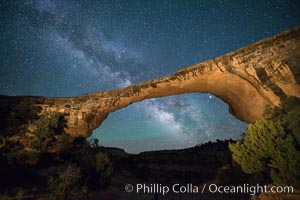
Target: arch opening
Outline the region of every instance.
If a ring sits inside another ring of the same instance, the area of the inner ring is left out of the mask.
[[[100,140],[101,145],[105,146],[121,148],[130,153],[137,153],[145,151],[169,149],[178,149],[190,147],[211,141],[229,139],[235,139],[240,138],[247,125],[230,114],[228,105],[219,98],[209,93],[189,93],[184,94],[145,100],[131,105],[111,113],[101,126],[94,130],[90,138],[96,138]]]

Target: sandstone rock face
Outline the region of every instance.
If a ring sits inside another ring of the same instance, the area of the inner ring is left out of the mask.
[[[283,32],[279,34],[262,40],[222,56],[187,67],[175,72],[171,75],[155,79],[120,89],[100,92],[77,97],[61,98],[31,97],[16,97],[0,96],[0,108],[8,105],[12,106],[21,101],[30,101],[36,106],[40,107],[42,112],[51,110],[59,112],[63,114],[67,122],[66,132],[74,136],[82,136],[86,137],[90,136],[93,130],[101,125],[109,113],[125,107],[132,103],[141,101],[145,99],[195,92],[205,92],[210,93],[220,98],[229,105],[231,113],[240,120],[247,122],[253,122],[263,117],[262,113],[267,105],[279,105],[281,97],[290,96],[296,96],[300,97],[300,88],[299,84],[300,80],[300,27],[296,27]]]

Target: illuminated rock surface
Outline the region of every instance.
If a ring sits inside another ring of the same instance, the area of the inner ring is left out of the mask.
[[[263,118],[262,113],[267,105],[279,105],[281,97],[288,96],[296,96],[300,97],[300,87],[298,83],[300,82],[300,27],[296,27],[283,32],[279,34],[262,40],[237,50],[216,58],[192,65],[175,72],[168,76],[158,78],[120,89],[100,92],[77,97],[59,98],[35,97],[18,97],[0,96],[0,106],[2,111],[7,111],[13,106],[22,101],[32,102],[34,105],[42,108],[42,112],[49,110],[56,111],[62,113],[65,117],[67,124],[66,132],[74,136],[82,136],[86,137],[90,136],[93,130],[101,125],[109,113],[125,107],[132,103],[141,101],[145,99],[195,92],[203,92],[210,93],[220,98],[229,105],[231,114],[243,121],[250,122]]]

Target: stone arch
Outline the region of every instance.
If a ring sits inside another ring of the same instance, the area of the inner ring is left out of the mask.
[[[168,76],[151,80],[120,89],[95,93],[77,97],[63,98],[29,97],[14,97],[0,96],[1,109],[6,109],[6,104],[11,106],[20,101],[30,101],[42,108],[42,112],[48,110],[52,110],[64,114],[67,124],[66,132],[74,136],[80,136],[88,137],[95,128],[99,127],[108,114],[114,111],[125,107],[133,103],[146,99],[195,92],[203,92],[210,93],[220,98],[229,105],[231,113],[240,120],[247,122],[251,122],[263,118],[262,113],[267,105],[274,106],[280,104],[280,98],[287,96],[296,96],[300,97],[299,74],[300,69],[297,65],[300,61],[300,27],[296,27],[271,37],[267,38],[245,47],[216,58],[199,63],[179,70]]]

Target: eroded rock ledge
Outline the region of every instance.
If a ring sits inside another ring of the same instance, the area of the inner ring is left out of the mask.
[[[123,108],[132,103],[141,101],[146,99],[195,92],[205,92],[210,93],[220,98],[229,105],[231,114],[243,121],[248,122],[252,122],[262,118],[262,113],[266,105],[279,105],[281,97],[288,96],[296,96],[300,97],[300,87],[298,83],[300,82],[300,27],[295,27],[279,34],[262,40],[242,48],[219,57],[196,64],[179,70],[168,76],[147,81],[121,89],[100,92],[77,97],[61,98],[33,97],[24,96],[20,97],[0,96],[0,108],[2,112],[7,113],[15,105],[23,101],[30,102],[35,106],[41,107],[40,112],[51,110],[59,112],[63,114],[67,122],[66,132],[74,136],[82,136],[86,137],[90,136],[93,130],[101,125],[110,112]]]

